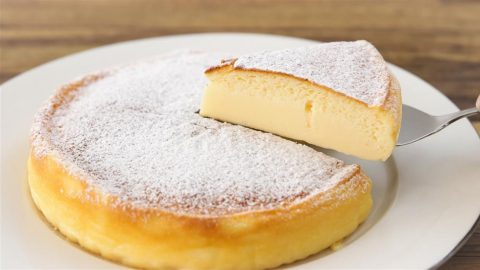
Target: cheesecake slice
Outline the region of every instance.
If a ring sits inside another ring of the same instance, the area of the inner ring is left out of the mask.
[[[200,111],[200,115],[265,131],[289,138],[304,141],[314,145],[335,150],[369,160],[386,160],[391,154],[396,144],[401,122],[401,96],[399,84],[388,68],[386,63],[374,46],[365,40],[364,41],[342,42],[322,43],[314,46],[258,53],[224,61],[206,71],[209,82],[204,92]]]

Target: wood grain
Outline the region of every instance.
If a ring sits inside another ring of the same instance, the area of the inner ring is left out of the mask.
[[[272,33],[306,38],[324,41],[366,39],[375,44],[387,60],[418,75],[439,89],[461,108],[473,107],[476,96],[480,93],[480,1],[456,0],[385,1],[377,0],[354,1],[336,0],[321,1],[307,0],[239,0],[233,1],[211,0],[179,0],[175,1],[121,0],[78,1],[56,0],[35,1],[31,0],[0,0],[0,83],[26,70],[53,59],[76,52],[105,44],[146,37],[198,32],[215,32],[224,31]],[[480,269],[480,228],[458,253],[440,269]],[[476,129],[480,132],[480,122],[475,122]],[[478,116],[472,120],[480,121]]]

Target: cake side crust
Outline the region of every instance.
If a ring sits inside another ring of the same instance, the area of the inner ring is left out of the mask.
[[[218,268],[231,269],[241,266],[245,268],[258,269],[273,267],[300,259],[328,247],[352,232],[366,218],[371,207],[371,181],[358,169],[333,188],[324,193],[314,195],[300,202],[278,209],[212,217],[187,216],[156,210],[128,208],[112,204],[113,198],[89,189],[82,180],[73,177],[50,157],[39,158],[29,154],[28,177],[31,194],[36,205],[50,223],[70,239],[88,250],[101,255],[111,260],[133,266],[158,269],[164,267],[206,269]],[[253,260],[254,255],[262,260]]]

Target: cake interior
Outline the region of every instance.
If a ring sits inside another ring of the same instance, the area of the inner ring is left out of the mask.
[[[375,160],[386,160],[390,155],[395,145],[398,131],[398,126],[392,114],[380,106],[370,107],[363,103],[327,88],[295,77],[278,73],[250,70],[235,69],[230,64],[215,69],[209,70],[206,74],[210,82],[205,89],[200,111],[201,115],[269,132],[286,137],[357,156],[364,159]]]

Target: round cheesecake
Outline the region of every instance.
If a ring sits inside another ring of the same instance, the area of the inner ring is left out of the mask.
[[[371,182],[358,165],[346,165],[307,146],[267,133],[206,118],[198,114],[203,89],[207,82],[203,74],[204,70],[218,62],[224,55],[209,53],[179,52],[146,61],[97,73],[66,85],[55,93],[36,116],[31,133],[31,149],[28,164],[28,180],[32,197],[36,205],[50,223],[69,239],[105,258],[130,266],[152,269],[265,269],[296,261],[328,247],[350,234],[367,216],[371,207]]]

